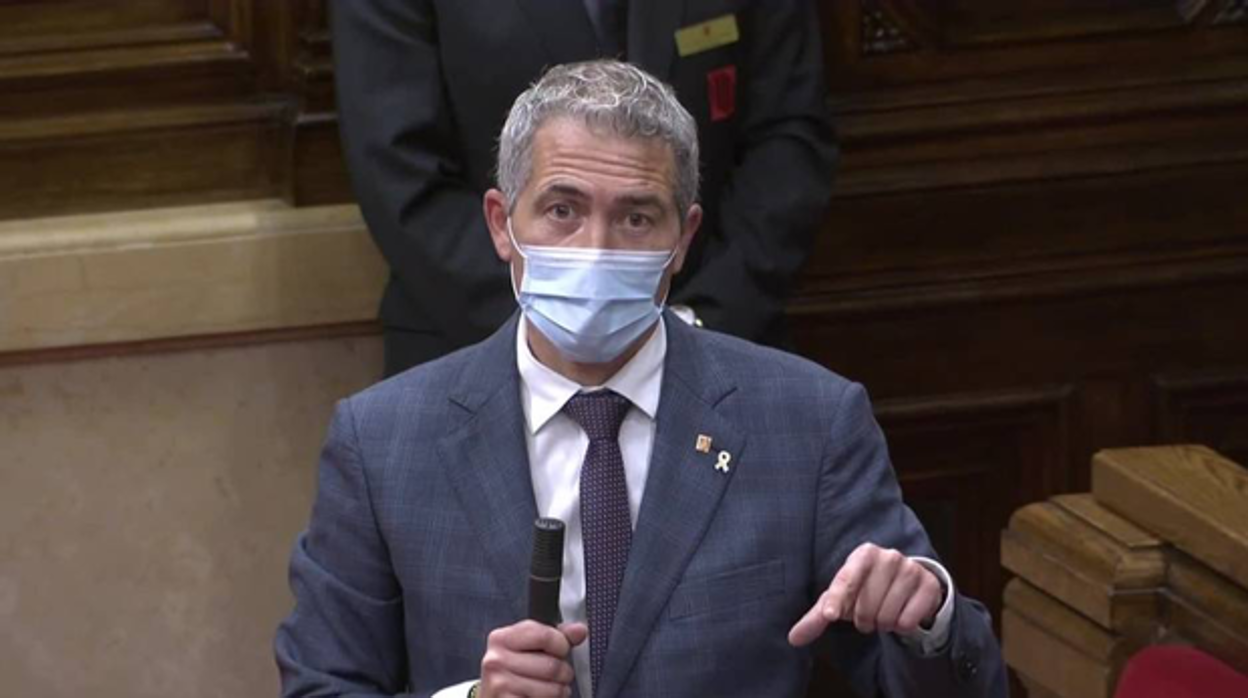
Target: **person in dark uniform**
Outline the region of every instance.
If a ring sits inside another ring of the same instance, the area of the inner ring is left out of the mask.
[[[809,252],[829,195],[836,152],[827,106],[817,21],[812,3],[800,0],[354,0],[330,4],[341,132],[354,189],[371,233],[392,270],[380,311],[385,330],[385,372],[388,376],[485,338],[502,324],[517,307],[505,265],[493,255],[481,210],[482,194],[492,186],[495,141],[512,100],[550,66],[604,56],[622,57],[669,83],[697,121],[703,168],[704,225],[667,300],[681,318],[761,343],[783,346],[787,337],[783,314],[785,300]]]

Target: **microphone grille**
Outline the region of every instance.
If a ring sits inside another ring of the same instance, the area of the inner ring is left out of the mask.
[[[562,577],[562,561],[565,532],[565,525],[561,520],[552,518],[538,518],[535,522],[531,566],[531,574],[536,577],[551,579],[556,579]]]

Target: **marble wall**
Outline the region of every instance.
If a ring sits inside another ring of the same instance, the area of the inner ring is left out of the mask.
[[[291,543],[306,521],[315,482],[315,460],[335,400],[368,385],[381,373],[381,340],[374,336],[144,354],[0,368],[0,695],[45,697],[91,695],[105,698],[275,696],[278,682],[271,649],[274,628],[291,606],[285,575]]]

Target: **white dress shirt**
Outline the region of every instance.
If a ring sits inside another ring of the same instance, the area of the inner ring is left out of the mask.
[[[666,331],[662,322],[636,355],[602,386],[583,387],[540,363],[533,355],[527,343],[527,323],[521,321],[517,335],[517,356],[521,387],[520,396],[527,424],[526,435],[532,482],[539,516],[558,518],[566,523],[563,573],[560,594],[560,608],[565,622],[586,622],[585,577],[579,489],[582,464],[589,445],[588,435],[561,409],[576,393],[608,388],[628,399],[632,404],[620,427],[619,441],[625,473],[631,523],[635,527],[649,469],[666,347]],[[588,641],[572,649],[572,660],[582,698],[591,697]]]
[[[527,342],[527,322],[520,320],[517,335],[517,358],[520,381],[520,398],[526,421],[526,442],[538,516],[560,518],[566,526],[559,608],[565,622],[587,622],[583,545],[580,515],[579,485],[582,463],[589,444],[588,436],[561,408],[577,393],[607,388],[627,398],[632,404],[621,426],[619,438],[628,493],[631,524],[635,527],[649,469],[666,352],[666,327],[661,317],[657,328],[635,356],[602,386],[584,387],[537,361]],[[936,653],[946,642],[953,610],[953,584],[949,575],[940,564],[925,558],[912,558],[934,571],[949,591],[931,629],[902,640],[924,654]],[[582,698],[592,698],[588,640],[572,650],[572,662]],[[475,680],[440,690],[433,698],[463,698]]]

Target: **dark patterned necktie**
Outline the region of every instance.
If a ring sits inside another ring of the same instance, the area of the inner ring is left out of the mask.
[[[563,409],[588,434],[589,442],[580,477],[580,502],[585,564],[587,613],[589,623],[590,663],[593,691],[597,692],[631,545],[632,533],[627,487],[618,436],[621,424],[631,404],[627,399],[608,389],[589,393],[581,393],[570,399]]]

